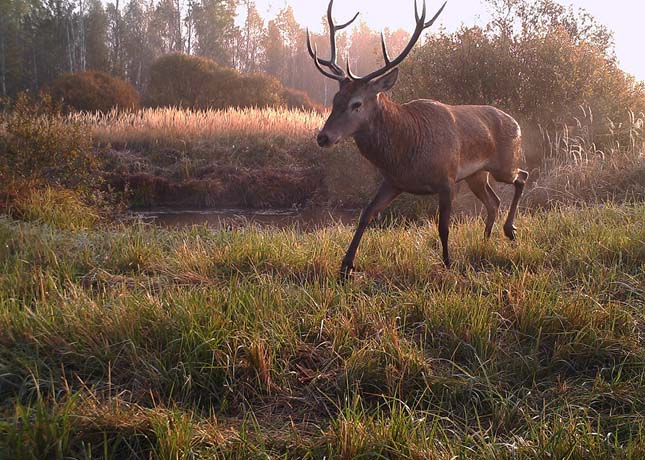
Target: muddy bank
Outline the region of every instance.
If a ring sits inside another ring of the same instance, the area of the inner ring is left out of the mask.
[[[279,209],[317,205],[347,208],[361,207],[374,191],[379,177],[374,168],[344,145],[323,154],[306,146],[288,149],[284,146],[263,144],[252,148],[239,146],[225,153],[221,147],[195,148],[189,151],[168,148],[147,150],[110,149],[101,153],[109,184],[114,190],[124,192],[132,209],[167,208],[193,209],[208,208],[228,208]]]
[[[199,177],[192,177],[181,179],[148,173],[142,173],[123,175],[111,174],[109,182],[115,189],[126,192],[134,209],[157,207],[186,208],[186,207],[201,208],[219,207],[228,208],[280,208],[297,206],[301,207],[313,199],[316,193],[320,192],[322,183],[320,172],[313,168],[309,169],[289,170],[277,169],[258,171],[243,170],[235,168],[214,168]]]

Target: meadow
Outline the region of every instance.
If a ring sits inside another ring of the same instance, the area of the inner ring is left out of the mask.
[[[0,220],[0,247],[3,273],[0,283],[0,444],[3,458],[296,458],[641,459],[645,453],[645,354],[643,343],[645,288],[645,205],[637,203],[544,212],[520,218],[520,241],[509,244],[498,230],[491,241],[483,240],[480,220],[465,219],[453,230],[454,269],[446,270],[441,264],[435,227],[427,223],[379,228],[368,233],[358,259],[363,272],[345,285],[337,280],[338,262],[353,230],[346,226],[329,227],[308,233],[252,227],[228,231],[199,226],[171,231],[144,224],[73,228],[4,218]]]
[[[632,125],[600,145],[582,128],[551,135],[518,219],[519,240],[507,242],[498,223],[491,241],[483,239],[483,223],[477,213],[463,212],[455,220],[450,234],[454,268],[443,268],[433,214],[417,213],[413,219],[400,219],[399,210],[418,210],[417,202],[408,200],[366,234],[357,259],[359,273],[345,284],[338,280],[338,267],[354,228],[340,224],[309,231],[258,227],[166,229],[140,222],[123,223],[89,201],[88,196],[53,185],[21,190],[0,218],[0,459],[185,459],[198,458],[247,459],[383,459],[641,459],[645,454],[645,204],[645,162],[642,152],[642,120],[635,116]],[[257,192],[285,188],[284,176],[307,167],[325,185],[305,200],[311,207],[351,199],[360,204],[371,191],[370,171],[348,143],[323,156],[310,144],[322,116],[313,113],[270,111],[189,112],[172,109],[66,117],[63,123],[74,127],[72,140],[89,138],[108,175],[117,172],[162,177],[180,185],[232,174],[276,172]],[[145,204],[142,191],[132,191],[135,204]],[[37,124],[39,131],[63,124]]]

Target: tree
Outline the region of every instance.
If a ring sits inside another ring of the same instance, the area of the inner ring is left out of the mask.
[[[123,63],[124,59],[122,46],[122,42],[124,33],[124,26],[119,0],[115,0],[115,2],[107,4],[108,30],[108,40],[110,51],[110,65],[112,73],[122,76],[124,73]]]
[[[190,20],[194,27],[196,42],[196,54],[205,57],[212,59],[220,64],[229,66],[233,64],[233,48],[231,44],[236,29],[235,24],[236,0],[198,0],[193,3],[189,12]]]
[[[101,1],[99,0],[89,0],[84,26],[86,64],[84,67],[95,70],[104,71],[109,71],[108,25],[108,17]]]
[[[264,46],[266,55],[265,71],[274,76],[281,79],[283,75],[285,55],[286,54],[285,47],[280,30],[275,20],[270,20],[265,38]]]
[[[183,41],[181,23],[181,14],[178,0],[160,0],[152,12],[151,23],[149,33],[153,34],[153,42],[158,54],[164,54],[183,51]]]
[[[28,79],[28,69],[24,68],[23,52],[25,41],[25,32],[23,28],[23,18],[29,9],[28,5],[25,1],[19,0],[0,0],[0,94],[4,97],[17,92]]]
[[[265,38],[265,28],[264,21],[259,14],[253,0],[244,0],[244,5],[246,9],[246,16],[244,24],[241,30],[242,38],[242,45],[243,53],[241,57],[240,69],[245,72],[256,72],[262,67],[264,56],[264,51],[263,47]]]
[[[150,66],[156,57],[150,40],[151,30],[152,8],[143,6],[140,0],[130,0],[125,6],[123,18],[124,30],[122,48],[123,48],[124,70],[128,81],[132,84],[140,91],[144,88]]]

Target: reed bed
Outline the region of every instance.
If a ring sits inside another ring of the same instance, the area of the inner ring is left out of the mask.
[[[174,108],[152,108],[133,112],[113,111],[104,114],[98,113],[81,113],[70,115],[73,120],[89,126],[97,143],[118,146],[146,146],[174,145],[182,143],[194,143],[235,139],[256,138],[265,140],[280,138],[296,144],[305,140],[311,141],[317,131],[324,122],[324,116],[319,113],[281,108],[231,108],[223,110],[189,110]]]

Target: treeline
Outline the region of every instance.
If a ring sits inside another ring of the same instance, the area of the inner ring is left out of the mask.
[[[259,15],[254,0],[113,0],[105,5],[99,0],[12,0],[0,2],[0,95],[13,96],[24,90],[35,91],[49,84],[62,74],[93,70],[106,72],[125,80],[143,94],[149,82],[151,65],[161,56],[172,53],[181,53],[210,59],[222,66],[230,67],[244,73],[265,72],[275,77],[286,87],[305,91],[318,102],[329,103],[337,84],[326,80],[314,68],[306,50],[305,30],[295,19],[291,7],[286,7],[268,22]],[[378,34],[362,23],[349,36],[339,35],[339,47],[350,52],[355,70],[362,71],[377,63],[375,52],[378,45]],[[392,50],[396,51],[407,40],[408,34],[401,30],[393,32],[385,30]],[[314,35],[313,39],[322,51],[328,47],[328,37]]]
[[[301,105],[302,93],[286,93],[271,81],[251,76],[266,72],[285,87],[304,91],[318,103],[329,104],[338,84],[318,74],[307,52],[304,28],[295,20],[292,8],[286,5],[273,19],[266,21],[260,16],[253,0],[115,0],[105,5],[99,0],[0,0],[0,95],[13,96],[24,90],[39,90],[63,74],[90,70],[105,72],[131,83],[150,103],[174,104],[154,95],[149,85],[171,88],[181,101],[195,99],[189,106],[222,106],[214,88],[196,97],[191,92],[203,74],[210,74],[212,88],[226,76],[228,67],[247,77],[236,80],[232,93],[245,99],[232,105],[249,105],[255,91],[266,106],[264,89],[283,93],[277,100],[297,99],[291,106]],[[449,103],[494,104],[523,120],[544,124],[593,113],[595,123],[605,123],[608,118],[618,123],[628,115],[628,109],[645,110],[645,88],[619,68],[614,53],[612,33],[585,11],[564,7],[555,0],[485,0],[492,17],[486,26],[464,27],[453,33],[434,28],[404,63],[404,70],[394,96],[403,101],[418,97],[435,98]],[[360,21],[347,33],[338,33],[338,56],[350,55],[352,70],[363,75],[381,63],[379,34]],[[384,30],[391,56],[397,54],[408,41],[408,32]],[[165,73],[171,79],[180,78],[183,64],[196,79],[180,94],[181,81],[163,81]],[[327,33],[311,36],[323,56],[327,56],[329,45]],[[201,61],[176,59],[171,62],[159,58],[171,54],[198,57]],[[211,60],[221,68],[215,73],[204,59]],[[454,5],[443,14],[457,14]],[[239,92],[240,85],[255,90]],[[321,23],[327,24],[321,10]]]
[[[492,20],[488,25],[463,28],[453,33],[440,32],[429,36],[425,44],[406,62],[397,89],[399,98],[428,97],[455,104],[492,104],[505,109],[526,121],[544,124],[563,121],[574,116],[594,117],[596,122],[605,123],[607,118],[619,120],[628,116],[628,109],[645,111],[645,85],[619,69],[615,55],[612,33],[585,11],[565,7],[553,0],[487,0],[492,7]]]

